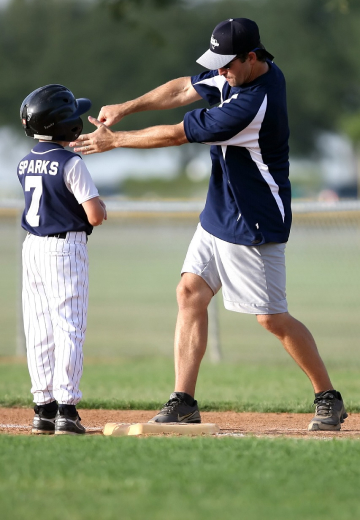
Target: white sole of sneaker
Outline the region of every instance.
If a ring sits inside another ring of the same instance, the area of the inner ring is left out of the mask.
[[[348,415],[345,411],[344,413],[340,419],[340,423],[336,425],[328,425],[324,423],[318,422],[315,421],[310,423],[308,427],[308,431],[337,431],[341,430],[341,425],[348,416]]]
[[[52,435],[56,432],[52,431],[47,431],[36,429],[33,428],[31,432],[32,434],[43,435]]]
[[[313,423],[308,426],[308,431],[339,431],[341,430],[341,426],[340,422],[338,425],[328,425],[320,423]]]
[[[55,431],[55,435],[83,435],[87,432],[80,432],[82,433],[63,431]]]

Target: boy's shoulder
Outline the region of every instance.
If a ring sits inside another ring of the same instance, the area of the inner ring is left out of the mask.
[[[56,166],[56,169],[63,168],[73,159],[77,159],[81,161],[81,167],[84,164],[82,158],[78,153],[74,153],[72,150],[68,150],[54,143],[47,143],[39,142],[18,162],[18,171],[21,174],[46,173],[48,168]],[[74,166],[77,162],[74,162],[70,167]]]
[[[24,158],[30,156],[30,155],[34,156],[38,156],[40,160],[40,158],[52,155],[56,154],[59,158],[64,157],[62,158],[70,159],[73,157],[79,157],[82,161],[82,156],[72,150],[67,149],[62,146],[52,142],[39,142],[30,150]]]

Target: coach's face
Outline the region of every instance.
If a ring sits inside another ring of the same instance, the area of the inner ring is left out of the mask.
[[[231,87],[240,86],[251,81],[257,76],[255,72],[257,61],[255,52],[249,52],[249,53],[245,61],[243,62],[237,57],[233,59],[230,63],[223,67],[218,69],[219,74],[225,77]]]

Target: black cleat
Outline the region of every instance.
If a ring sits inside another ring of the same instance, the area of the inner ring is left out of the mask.
[[[341,425],[348,416],[340,393],[335,391],[324,391],[320,396],[316,397],[314,403],[316,407],[315,415],[308,427],[308,431],[338,431],[341,429]]]
[[[56,401],[54,401],[45,405],[35,405],[34,408],[35,415],[33,420],[32,429],[32,434],[46,434],[50,435],[55,433],[55,418],[58,408]]]
[[[197,401],[194,400],[192,407],[180,396],[175,392],[170,395],[169,400],[159,412],[159,413],[148,422],[153,423],[201,423],[200,413],[197,405]]]
[[[69,405],[59,404],[59,409],[55,419],[55,435],[68,435],[85,434],[86,432],[85,428],[81,423],[81,419],[74,405]]]

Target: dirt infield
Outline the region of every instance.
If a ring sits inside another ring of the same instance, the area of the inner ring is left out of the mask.
[[[263,413],[210,412],[203,412],[201,416],[204,423],[216,423],[220,428],[220,436],[242,436],[279,437],[312,438],[360,438],[360,414],[349,414],[340,432],[307,432],[307,426],[313,414]],[[155,415],[156,411],[126,410],[79,410],[84,425],[87,429],[87,433],[93,435],[102,435],[102,430],[105,424],[109,422],[128,423],[126,424],[146,422]],[[0,434],[23,435],[30,435],[32,419],[34,413],[32,409],[16,408],[0,408]]]

